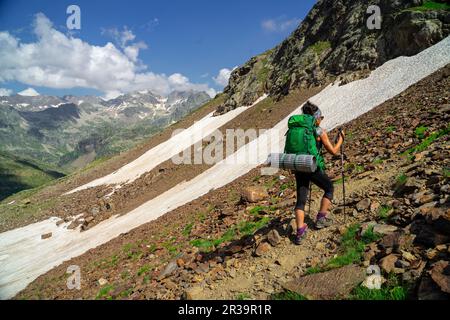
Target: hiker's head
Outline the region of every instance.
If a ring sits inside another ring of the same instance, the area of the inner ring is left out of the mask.
[[[307,114],[312,116],[316,119],[316,123],[318,124],[322,121],[324,117],[322,115],[321,111],[318,106],[313,103],[309,101],[307,101],[302,108],[303,114]]]

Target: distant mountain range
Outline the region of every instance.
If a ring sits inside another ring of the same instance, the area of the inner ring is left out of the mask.
[[[33,162],[45,163],[62,171],[68,171],[82,167],[96,158],[111,155],[129,148],[168,125],[179,120],[211,99],[206,92],[187,91],[183,92],[175,91],[164,98],[149,91],[140,91],[123,95],[107,101],[95,96],[66,96],[62,97],[38,95],[34,96],[13,95],[0,97],[0,151]]]

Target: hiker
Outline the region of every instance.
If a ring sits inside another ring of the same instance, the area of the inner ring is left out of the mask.
[[[286,140],[285,153],[304,154],[310,154],[316,157],[317,165],[317,170],[312,173],[307,173],[295,171],[295,175],[297,188],[297,202],[295,207],[295,211],[297,228],[297,234],[295,238],[295,244],[300,244],[305,234],[308,227],[304,222],[305,208],[308,193],[311,181],[324,191],[324,195],[321,201],[320,209],[317,215],[315,226],[318,230],[324,228],[331,226],[332,221],[328,216],[334,190],[332,182],[325,172],[325,164],[324,159],[321,153],[322,146],[333,155],[337,154],[344,140],[344,133],[342,130],[339,137],[334,147],[331,142],[326,131],[319,126],[324,117],[317,106],[308,100],[302,108],[303,114],[294,116],[289,119],[289,129]]]

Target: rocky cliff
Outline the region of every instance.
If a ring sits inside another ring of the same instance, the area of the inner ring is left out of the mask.
[[[361,0],[319,0],[301,24],[288,38],[275,48],[251,59],[241,67],[234,70],[224,91],[227,97],[226,101],[216,110],[219,115],[242,105],[250,105],[265,92],[278,100],[295,88],[321,85],[338,80],[348,82],[365,76],[372,70],[389,60],[402,55],[413,55],[438,42],[450,34],[450,6],[444,3],[419,0],[377,0],[373,1]],[[367,21],[374,13],[367,13],[369,5],[378,5],[381,11],[381,29],[371,29],[367,28]]]

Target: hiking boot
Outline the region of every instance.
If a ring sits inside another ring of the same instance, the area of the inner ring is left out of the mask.
[[[333,220],[329,218],[323,213],[319,213],[317,217],[316,224],[316,226],[315,224],[316,229],[321,229],[329,227],[333,224]]]
[[[305,224],[306,225],[302,228],[297,229],[297,233],[294,242],[296,245],[300,245],[303,239],[305,238],[307,231],[308,226]]]

